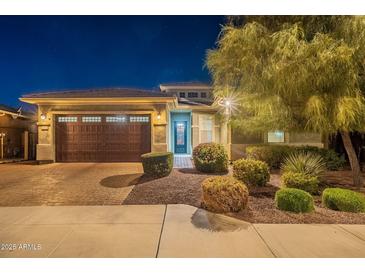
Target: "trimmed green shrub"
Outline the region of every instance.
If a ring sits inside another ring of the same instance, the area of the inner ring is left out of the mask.
[[[240,211],[246,207],[248,202],[248,197],[249,193],[246,185],[232,177],[224,176],[217,176],[205,179],[202,183],[202,207],[210,211],[219,213],[232,212],[236,212]]]
[[[257,160],[245,159],[241,159],[233,162],[233,176],[237,179],[245,183],[260,186],[264,186],[268,182],[270,178],[269,169],[266,163],[262,161]]]
[[[322,202],[324,206],[331,209],[340,211],[353,212],[365,212],[365,195],[357,192],[346,189],[336,188],[326,188],[322,194]]]
[[[247,146],[246,149],[246,157],[249,159],[253,159],[263,161],[267,163],[269,167],[275,169],[280,168],[281,165],[285,157],[287,157],[290,153],[294,151],[294,147],[289,146],[285,145],[255,145],[253,146]]]
[[[299,189],[291,188],[285,188],[278,190],[275,194],[275,201],[276,207],[280,209],[280,210],[289,211],[297,213],[301,213],[312,212],[314,209],[314,202],[313,198],[309,193]]]
[[[152,177],[158,178],[167,176],[171,173],[173,166],[173,153],[171,152],[151,152],[153,153],[148,153],[141,155],[143,168],[145,174]]]
[[[317,194],[318,192],[319,181],[318,177],[314,176],[307,175],[303,173],[299,173],[291,172],[290,171],[282,174],[281,179],[282,186],[290,188],[300,189],[310,193],[313,194]]]
[[[311,152],[295,152],[290,154],[285,158],[281,168],[283,172],[287,172],[302,173],[309,176],[313,176],[320,177],[325,173],[326,169],[326,165],[322,157],[318,154]]]
[[[301,152],[309,152],[314,153],[320,155],[323,159],[328,170],[338,170],[343,168],[346,163],[346,161],[343,155],[339,156],[334,150],[330,149],[321,148],[313,146],[300,146],[296,148],[296,151]]]
[[[214,143],[202,143],[195,147],[193,151],[193,156],[194,164],[197,170],[202,172],[211,173],[228,172],[228,156],[223,145]]]

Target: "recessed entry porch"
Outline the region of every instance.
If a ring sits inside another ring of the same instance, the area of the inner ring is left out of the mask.
[[[173,112],[170,112],[170,135],[169,150],[174,153],[174,168],[192,168],[193,166],[191,158],[192,149],[191,134],[192,136],[191,127],[191,118],[192,114],[191,111],[177,111]]]
[[[185,156],[191,155],[192,148],[191,147],[191,111],[180,111],[178,112],[170,112],[170,138],[169,149],[176,155],[187,155]]]

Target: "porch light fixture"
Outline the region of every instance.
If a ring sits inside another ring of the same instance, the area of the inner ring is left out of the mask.
[[[43,114],[43,112],[40,116],[41,120],[45,120],[46,118],[46,114]]]
[[[162,114],[158,113],[157,118],[159,121],[161,119],[161,115]]]
[[[232,98],[228,97],[222,97],[224,98],[220,98],[217,102],[219,106],[221,106],[224,111],[225,115],[230,116],[234,107],[234,102]]]

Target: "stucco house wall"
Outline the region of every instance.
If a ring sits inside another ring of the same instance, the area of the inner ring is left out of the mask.
[[[250,145],[260,144],[277,145],[305,146],[325,147],[324,137],[320,133],[298,132],[284,132],[284,142],[276,142],[270,143],[268,140],[268,133],[246,134],[248,135],[243,134],[238,130],[232,130],[231,158],[233,160],[241,158],[245,156],[245,148]]]
[[[210,86],[206,84],[193,84],[189,83],[185,85],[180,84],[160,85],[160,92],[123,89],[109,89],[91,90],[83,92],[77,91],[70,91],[55,93],[46,93],[31,95],[20,99],[24,101],[38,105],[38,133],[37,160],[52,161],[56,160],[55,141],[55,115],[67,114],[148,114],[151,118],[151,152],[174,151],[174,132],[173,126],[175,121],[187,121],[187,154],[191,154],[194,147],[203,142],[216,142],[224,145],[229,155],[230,159],[234,160],[243,157],[246,145],[254,144],[270,143],[267,134],[248,135],[230,127],[229,123],[217,113],[221,110],[218,106],[214,105]],[[274,144],[297,145],[312,145],[322,147],[324,143],[321,135],[313,133],[293,133],[284,132],[282,142]]]

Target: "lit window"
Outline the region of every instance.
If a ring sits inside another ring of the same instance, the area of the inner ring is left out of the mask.
[[[180,98],[185,98],[185,92],[180,92],[179,95]]]
[[[205,92],[201,92],[201,98],[207,98],[207,93]]]
[[[125,116],[108,116],[110,117],[106,117],[106,122],[115,123],[125,122],[127,121]]]
[[[198,93],[196,92],[188,92],[188,97],[191,98],[197,98],[198,97]]]
[[[58,117],[58,122],[77,122],[77,117]]]
[[[85,116],[83,117],[82,118],[82,122],[87,123],[101,122],[101,117],[97,116]]]
[[[147,116],[130,116],[130,122],[149,122],[149,117]]]
[[[268,132],[268,142],[271,143],[283,143],[284,141],[284,132],[282,131],[270,131],[272,132]]]
[[[213,117],[210,115],[200,115],[200,127],[199,125],[200,131],[200,143],[208,143],[213,141]]]

